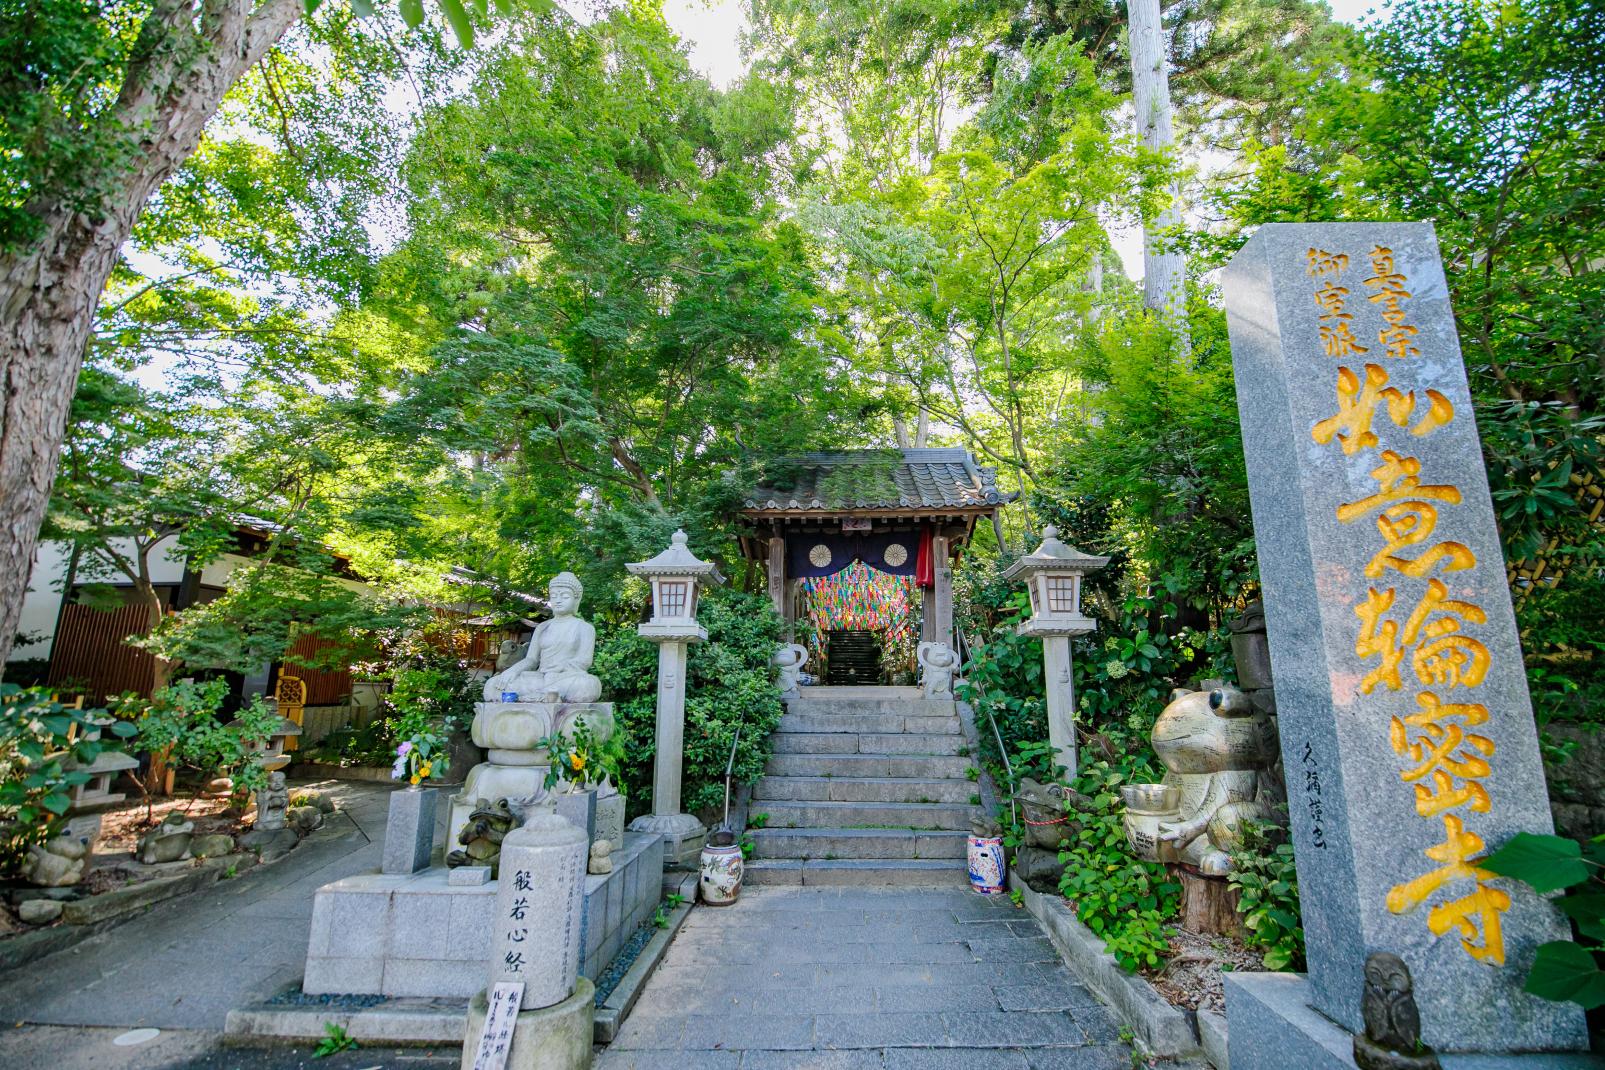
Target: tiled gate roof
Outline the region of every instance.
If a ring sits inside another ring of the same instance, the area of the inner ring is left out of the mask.
[[[905,510],[934,511],[948,509],[983,510],[1003,504],[1015,497],[998,491],[995,468],[978,466],[973,456],[963,448],[926,448],[918,449],[861,450],[806,454],[769,463],[763,483],[742,495],[746,512],[797,511]]]

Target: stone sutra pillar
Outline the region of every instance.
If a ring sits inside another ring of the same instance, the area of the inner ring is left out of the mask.
[[[1004,571],[1005,578],[1025,581],[1031,601],[1032,616],[1017,627],[1018,635],[1042,638],[1044,650],[1044,681],[1050,740],[1058,765],[1065,767],[1067,778],[1073,778],[1077,770],[1077,746],[1075,730],[1075,709],[1070,638],[1096,630],[1096,622],[1081,613],[1080,592],[1082,577],[1105,566],[1109,558],[1088,555],[1060,541],[1055,526],[1046,526],[1043,541],[1034,553],[1020,557]]]
[[[1265,224],[1233,259],[1223,277],[1310,968],[1308,983],[1277,975],[1227,975],[1233,1069],[1317,1064],[1311,1030],[1323,1020],[1305,1004],[1351,1031],[1360,1031],[1364,963],[1371,952],[1396,952],[1410,967],[1425,1042],[1440,1051],[1495,1054],[1501,1067],[1529,1065],[1515,1053],[1586,1049],[1583,1012],[1521,991],[1536,947],[1570,932],[1554,908],[1526,886],[1479,868],[1478,861],[1519,832],[1550,833],[1552,826],[1537,740],[1478,434],[1436,241],[1430,224]]]
[[[508,833],[502,844],[487,988],[470,1001],[461,1067],[470,1070],[482,1049],[488,1049],[491,1066],[504,1050],[507,1070],[582,1070],[591,1066],[595,991],[591,981],[578,975],[588,844],[584,831],[556,814],[544,790],[525,800],[521,826]]]
[[[627,564],[628,571],[651,580],[653,617],[638,627],[639,634],[660,644],[656,720],[656,747],[653,789],[653,812],[631,822],[631,830],[657,833],[665,837],[667,859],[684,864],[694,862],[708,830],[696,817],[681,811],[688,645],[707,638],[707,631],[694,619],[701,587],[723,581],[715,565],[698,559],[688,550],[686,533],[677,530],[672,539],[670,548],[648,561]]]

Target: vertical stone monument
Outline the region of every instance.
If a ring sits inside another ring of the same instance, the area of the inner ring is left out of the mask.
[[[487,987],[470,1001],[461,1067],[465,1070],[498,1064],[514,1070],[583,1070],[591,1065],[595,989],[580,973],[583,891],[589,845],[582,831],[556,813],[543,789],[524,801],[522,825],[508,834],[502,843],[501,878],[497,889]],[[506,997],[516,992],[518,1003],[493,1017],[490,1012],[493,993]]]
[[[723,582],[715,564],[697,559],[687,548],[687,537],[684,531],[675,531],[668,549],[648,561],[626,564],[630,573],[650,579],[653,611],[652,619],[637,626],[640,634],[660,645],[656,718],[656,747],[651,814],[639,817],[630,825],[631,830],[658,833],[664,837],[666,861],[694,865],[708,829],[693,815],[681,812],[687,653],[688,644],[707,639],[707,631],[694,619],[701,587]]]
[[[1017,627],[1018,634],[1043,639],[1046,701],[1050,742],[1055,750],[1055,763],[1065,768],[1072,779],[1077,771],[1077,747],[1070,638],[1095,631],[1097,622],[1083,615],[1080,601],[1082,576],[1105,567],[1109,558],[1087,555],[1059,540],[1056,526],[1049,525],[1044,529],[1042,542],[1035,552],[1020,557],[1003,572],[1006,579],[1023,581],[1027,587],[1033,615]]]
[[[1347,1065],[1348,1038],[1320,1040],[1320,1030],[1359,1032],[1366,956],[1391,951],[1408,964],[1421,1017],[1421,1040],[1442,1052],[1499,1055],[1499,1065],[1544,1065],[1542,1053],[1586,1049],[1583,1012],[1520,990],[1537,944],[1568,937],[1568,928],[1554,908],[1517,881],[1496,877],[1476,863],[1518,832],[1549,833],[1552,828],[1537,740],[1472,406],[1434,233],[1429,224],[1270,224],[1262,227],[1226,268],[1223,280],[1267,620],[1310,971],[1307,983],[1284,975],[1226,975],[1232,1068]]]

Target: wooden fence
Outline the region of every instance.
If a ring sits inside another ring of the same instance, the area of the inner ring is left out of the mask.
[[[144,635],[149,631],[149,611],[144,605],[126,605],[107,611],[79,604],[68,604],[63,610],[53,650],[48,685],[84,694],[91,705],[102,705],[107,698],[129,690],[149,695],[154,679],[154,658],[147,652],[124,643],[129,636]]]

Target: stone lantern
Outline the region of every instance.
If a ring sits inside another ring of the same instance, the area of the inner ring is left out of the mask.
[[[1087,555],[1059,540],[1056,527],[1046,526],[1041,545],[1033,553],[1020,557],[1004,571],[1005,578],[1026,583],[1032,610],[1032,616],[1017,627],[1018,634],[1044,640],[1045,685],[1050,739],[1058,762],[1072,778],[1077,770],[1074,699],[1070,637],[1096,631],[1096,622],[1082,613],[1080,605],[1082,578],[1106,566],[1109,558]]]
[[[630,573],[648,578],[652,593],[652,618],[638,626],[638,633],[660,645],[656,721],[656,751],[653,787],[653,813],[637,818],[631,825],[632,830],[658,833],[666,838],[666,856],[685,863],[697,855],[707,830],[695,817],[681,811],[687,645],[707,638],[707,631],[694,619],[701,587],[724,582],[715,564],[700,560],[688,550],[686,533],[677,530],[668,549],[648,561],[626,564]]]

